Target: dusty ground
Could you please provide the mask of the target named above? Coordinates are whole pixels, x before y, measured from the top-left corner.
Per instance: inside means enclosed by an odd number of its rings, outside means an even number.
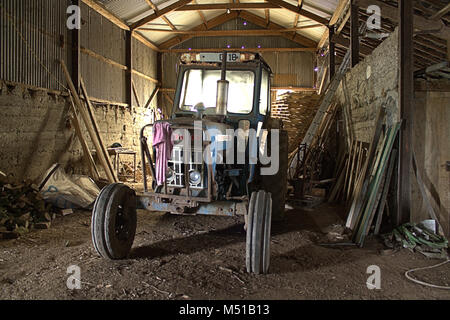
[[[269,275],[247,275],[244,269],[245,237],[242,221],[238,219],[215,217],[184,217],[140,212],[138,218],[138,230],[131,258],[125,261],[107,261],[98,257],[92,246],[90,238],[90,212],[79,212],[57,220],[50,230],[37,231],[17,240],[0,242],[0,299],[450,299],[450,292],[421,286],[408,281],[404,276],[405,271],[412,268],[431,265],[439,262],[405,250],[389,255],[381,255],[379,251],[382,247],[376,240],[370,241],[366,248],[330,248],[317,245],[323,240],[324,227],[340,221],[336,213],[338,208],[326,205],[315,211],[290,210],[287,223],[274,225],[272,247],[271,271]],[[416,277],[442,285],[450,285],[450,263],[436,270],[416,273]],[[71,264],[81,267],[82,290],[69,291],[66,286],[67,269]],[[366,270],[369,265],[378,265],[381,269],[381,290],[368,290],[366,286],[367,275]]]

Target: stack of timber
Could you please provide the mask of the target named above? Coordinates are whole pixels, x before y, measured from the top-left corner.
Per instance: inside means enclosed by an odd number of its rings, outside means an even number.
[[[377,118],[371,141],[365,152],[361,151],[364,145],[359,142],[352,142],[349,154],[345,160],[341,160],[341,168],[335,185],[330,195],[330,200],[336,200],[340,192],[343,197],[350,203],[350,207],[346,223],[346,227],[353,231],[353,236],[352,240],[359,246],[363,246],[366,237],[371,231],[375,234],[379,233],[385,209],[387,209],[387,198],[393,177],[398,152],[395,147],[400,126],[400,122],[390,126],[383,132],[385,112],[384,108],[380,108]]]
[[[80,118],[82,119],[88,132],[90,138],[96,150],[98,158],[105,171],[106,179],[109,183],[118,183],[119,181],[110,159],[107,149],[102,139],[94,113],[94,109],[87,92],[86,87],[82,78],[80,80],[81,91],[86,102],[86,105],[82,103],[78,91],[73,82],[67,68],[66,64],[62,61],[60,61],[64,75],[65,75],[69,89],[72,105],[72,115],[71,122],[80,141],[83,149],[84,158],[89,168],[92,178],[98,182],[100,179],[100,175],[83,133],[81,130],[81,125]]]
[[[320,96],[314,93],[308,92],[290,92],[284,94],[272,104],[272,108],[271,117],[282,119],[284,125],[284,129],[288,132],[289,138],[289,153],[293,152],[298,146],[303,139],[315,116],[319,105]]]

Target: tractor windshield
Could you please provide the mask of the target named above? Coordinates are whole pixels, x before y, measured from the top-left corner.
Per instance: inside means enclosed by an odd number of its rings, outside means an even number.
[[[204,114],[214,115],[216,112],[217,81],[221,79],[221,71],[208,69],[189,69],[184,74],[182,89],[180,100],[179,109],[185,111],[195,112],[200,106],[205,108]],[[252,113],[255,81],[255,75],[253,71],[233,70],[226,71],[226,79],[229,83],[228,108],[228,113],[247,114]]]

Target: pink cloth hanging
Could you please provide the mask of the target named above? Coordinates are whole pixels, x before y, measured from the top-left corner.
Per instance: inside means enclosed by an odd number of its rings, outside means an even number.
[[[173,146],[172,135],[172,130],[170,124],[166,122],[157,122],[153,127],[153,146],[156,150],[156,178],[158,186],[164,185],[166,178],[166,174],[168,167],[168,162],[171,158]]]

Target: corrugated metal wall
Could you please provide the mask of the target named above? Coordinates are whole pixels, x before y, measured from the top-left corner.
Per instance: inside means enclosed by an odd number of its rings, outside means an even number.
[[[68,16],[66,12],[67,8],[71,4],[70,0],[1,0],[0,43],[0,79],[55,90],[63,90],[60,84],[67,85],[58,60],[64,60],[70,71],[71,67],[71,43],[70,32],[66,25]],[[81,35],[81,47],[86,49],[95,54],[106,58],[122,66],[126,65],[125,31],[119,28],[83,3],[81,7],[82,22]],[[126,71],[119,67],[113,65],[87,54],[82,51],[81,58],[81,75],[85,82],[90,96],[96,98],[115,102],[126,103]],[[156,53],[137,40],[133,39],[134,55],[134,69],[148,76],[156,78]],[[135,75],[133,76],[141,103],[145,103],[156,85],[147,79]]]
[[[134,38],[132,43],[134,55],[133,56],[133,68],[138,71],[146,75],[155,79],[157,78],[157,70],[156,65],[157,57],[157,53],[139,41]],[[154,82],[149,81],[149,80],[133,74],[133,79],[139,98],[142,107],[144,106],[150,97],[152,93],[156,86]],[[157,100],[158,99],[154,99],[151,106],[156,106]],[[133,97],[134,101],[136,99]],[[134,103],[136,105],[138,104]]]
[[[82,4],[81,10],[82,14],[81,46],[95,53],[122,65],[126,65],[125,31],[119,28],[86,5]],[[126,88],[125,84],[126,78],[126,71],[86,54],[81,53],[81,74],[86,84],[90,96],[111,101],[126,103]]]
[[[68,52],[66,42],[68,35],[68,30],[66,26],[66,12],[69,0],[1,0],[0,5],[1,26],[0,33],[0,79],[56,90],[62,89],[58,82],[65,83],[61,68],[57,60],[68,60]]]
[[[272,85],[275,87],[284,87],[288,86],[301,87],[314,87],[314,69],[315,57],[314,53],[308,52],[263,52],[262,55],[271,67],[274,74]],[[228,44],[233,48],[240,48],[244,46],[247,48],[255,48],[259,46],[262,48],[299,48],[298,44],[282,37],[270,36],[260,36],[256,37],[201,37],[193,38],[179,45],[174,47],[174,49],[186,49],[186,51],[190,48],[198,49],[213,48],[226,48]],[[165,53],[163,56],[163,87],[170,88],[174,88],[176,84],[176,74],[178,61],[180,54],[172,53]],[[242,30],[246,29],[253,30],[262,28],[249,22],[244,25],[244,20],[239,18],[214,28],[214,30]]]

